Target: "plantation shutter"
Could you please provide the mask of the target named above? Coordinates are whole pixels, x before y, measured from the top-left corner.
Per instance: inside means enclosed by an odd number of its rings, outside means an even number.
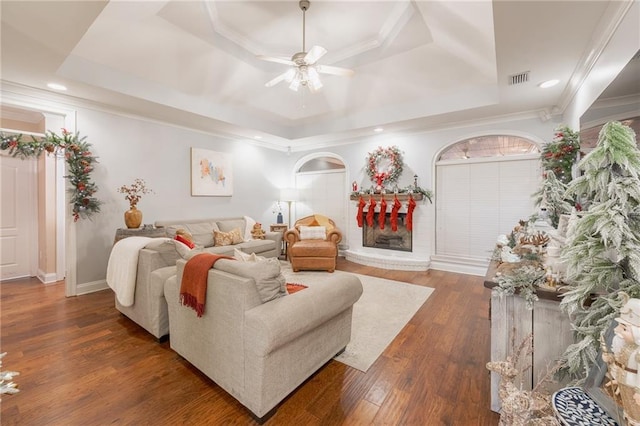
[[[442,161],[436,164],[436,256],[465,263],[486,263],[490,259],[498,234],[508,234],[521,219],[528,220],[535,211],[532,194],[540,188],[540,170],[539,155],[513,157]]]

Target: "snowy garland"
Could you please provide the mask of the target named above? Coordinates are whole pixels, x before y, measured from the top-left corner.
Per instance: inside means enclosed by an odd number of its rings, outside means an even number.
[[[90,150],[91,146],[84,137],[80,138],[77,132],[73,134],[62,128],[62,137],[48,130],[42,139],[37,139],[33,137],[31,141],[22,141],[22,134],[14,135],[5,135],[0,133],[0,150],[8,150],[9,155],[23,159],[32,157],[37,158],[44,150],[49,154],[55,154],[64,152],[69,174],[64,176],[71,184],[70,192],[71,196],[70,200],[74,221],[78,221],[81,217],[88,218],[100,211],[101,202],[92,195],[99,189],[91,179],[91,173],[97,160]]]
[[[371,180],[375,182],[378,187],[382,188],[385,184],[397,181],[403,170],[403,160],[402,153],[397,146],[391,146],[393,147],[385,148],[379,147],[368,155],[366,171]],[[380,169],[381,164],[387,166],[385,171]]]

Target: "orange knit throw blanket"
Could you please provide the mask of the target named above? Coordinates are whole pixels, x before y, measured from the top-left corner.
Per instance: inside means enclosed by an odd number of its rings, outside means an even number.
[[[188,260],[185,266],[181,283],[180,292],[180,301],[182,305],[192,308],[196,311],[198,317],[203,316],[206,299],[208,272],[213,266],[216,261],[220,259],[233,259],[232,257],[212,254],[210,253],[200,253]]]

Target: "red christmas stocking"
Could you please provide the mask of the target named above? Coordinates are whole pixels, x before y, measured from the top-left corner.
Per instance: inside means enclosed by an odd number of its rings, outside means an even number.
[[[359,201],[357,217],[357,221],[358,227],[362,227],[363,225],[363,210],[366,204],[362,196],[360,196]]]
[[[378,220],[380,229],[383,230],[385,225],[387,204],[385,199],[383,198],[382,197],[380,204],[380,209],[379,216]]]
[[[409,195],[409,200],[407,208],[406,225],[407,230],[411,231],[412,229],[412,222],[413,210],[414,210],[416,206],[416,202],[415,201],[411,195]]]
[[[367,213],[367,223],[369,227],[373,227],[374,220],[374,216],[376,203],[375,199],[371,196],[370,199],[369,209]]]
[[[401,202],[398,200],[397,196],[395,196],[390,219],[392,231],[396,232],[398,227],[398,213],[400,209],[402,206]]]

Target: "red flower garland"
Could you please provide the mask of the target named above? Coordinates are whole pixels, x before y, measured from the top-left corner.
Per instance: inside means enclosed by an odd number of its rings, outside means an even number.
[[[80,137],[78,131],[74,134],[63,128],[61,136],[49,131],[46,132],[44,137],[39,140],[33,137],[31,141],[21,141],[22,135],[16,135],[6,136],[0,132],[0,150],[8,150],[8,154],[14,157],[23,158],[38,158],[43,151],[49,154],[63,152],[67,165],[68,175],[64,176],[71,185],[69,192],[74,222],[83,217],[89,218],[95,213],[99,213],[101,202],[94,195],[98,189],[97,185],[92,181],[91,174],[97,159],[91,151],[91,145],[86,141],[86,137]]]

